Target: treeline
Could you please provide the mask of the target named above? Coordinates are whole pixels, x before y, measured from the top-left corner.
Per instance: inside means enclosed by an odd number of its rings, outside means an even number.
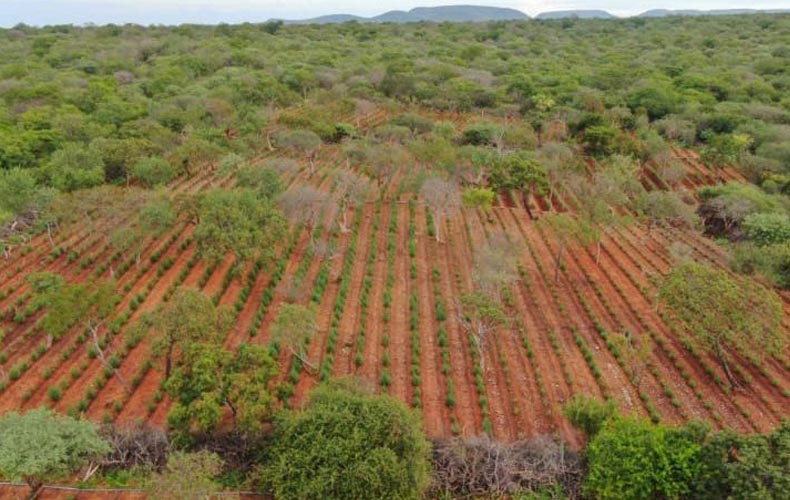
[[[62,194],[107,183],[153,187],[212,168],[235,168],[263,151],[275,149],[283,156],[308,162],[312,171],[321,144],[343,142],[346,158],[366,165],[366,173],[381,187],[399,165],[411,160],[442,168],[471,191],[464,193],[469,204],[485,206],[494,194],[480,189],[515,189],[530,193],[574,189],[566,167],[592,155],[606,165],[622,163],[652,169],[662,186],[674,191],[682,185],[685,170],[670,148],[677,145],[699,148],[704,162],[713,167],[736,165],[758,188],[718,188],[702,193],[707,232],[733,240],[733,268],[740,272],[761,274],[780,287],[790,287],[787,195],[790,191],[790,73],[790,15],[680,18],[454,24],[282,26],[277,23],[209,26],[145,27],[132,25],[91,27],[57,26],[34,28],[22,25],[0,31],[0,48],[6,56],[0,64],[0,240],[6,254],[30,231],[53,230],[76,212]],[[654,218],[690,220],[689,208],[676,196],[652,194],[639,200],[638,210]],[[482,118],[460,130],[450,122],[422,117],[435,111],[481,114]],[[367,128],[363,119],[380,109],[400,114],[405,106],[417,110]]]
[[[419,415],[389,396],[376,396],[347,379],[317,387],[303,409],[280,411],[265,429],[254,432],[192,433],[188,443],[148,427],[117,429],[54,414],[45,409],[31,410],[24,414],[10,413],[0,418],[0,478],[27,482],[33,499],[45,482],[62,481],[79,472],[83,487],[99,484],[144,489],[151,499],[213,498],[218,492],[253,491],[279,499],[371,500],[384,498],[413,499],[425,498],[446,499],[476,498],[641,500],[649,498],[717,500],[728,499],[786,499],[790,493],[790,422],[770,433],[745,436],[726,431],[714,432],[705,424],[693,422],[677,428],[619,415],[613,404],[577,397],[565,407],[566,416],[587,436],[587,447],[578,452],[547,436],[507,445],[486,438],[429,442],[424,436]]]

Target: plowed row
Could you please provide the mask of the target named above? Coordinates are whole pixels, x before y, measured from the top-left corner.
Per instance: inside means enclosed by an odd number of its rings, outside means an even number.
[[[226,334],[226,345],[232,348],[243,342],[267,344],[278,307],[290,297],[287,285],[299,276],[301,302],[309,302],[319,277],[328,273],[329,283],[318,300],[320,334],[311,343],[308,351],[319,372],[303,369],[285,352],[281,352],[282,379],[296,382],[292,403],[298,404],[322,376],[353,376],[422,410],[427,431],[433,436],[489,434],[505,442],[551,432],[578,444],[579,438],[562,415],[562,406],[574,393],[613,398],[626,411],[672,423],[698,418],[742,431],[764,431],[777,425],[790,404],[790,358],[787,353],[758,366],[738,357],[736,369],[750,382],[742,389],[732,392],[714,359],[687,348],[679,324],[653,306],[655,290],[650,277],[667,273],[671,266],[669,247],[678,240],[688,245],[701,260],[723,267],[723,253],[697,233],[675,229],[654,229],[649,232],[637,224],[606,230],[597,264],[595,250],[571,244],[557,282],[553,279],[554,259],[560,245],[553,233],[539,226],[515,198],[494,208],[489,215],[468,208],[442,221],[431,221],[422,202],[397,193],[409,167],[405,166],[384,189],[384,195],[348,212],[355,229],[343,234],[334,222],[342,215],[329,210],[314,236],[318,241],[334,242],[337,254],[331,259],[315,258],[307,229],[297,227],[278,251],[279,261],[254,273],[252,263],[241,263],[236,278],[227,274],[237,267],[231,255],[212,268],[196,258],[191,226],[183,221],[174,231],[146,244],[140,263],[116,278],[121,300],[114,317],[129,311],[132,321],[161,303],[176,287],[197,287],[237,311],[236,322]],[[55,244],[65,251],[52,259],[46,235],[32,239],[29,250],[1,263],[0,288],[9,292],[0,302],[0,310],[13,312],[3,318],[2,377],[21,370],[0,394],[0,411],[50,404],[59,410],[83,412],[92,419],[125,424],[144,420],[163,426],[170,403],[159,388],[163,375],[159,361],[151,357],[147,338],[133,345],[124,342],[124,330],[111,339],[110,350],[122,355],[120,374],[133,385],[128,392],[116,377],[102,377],[103,365],[89,355],[84,337],[76,329],[48,346],[35,326],[41,310],[16,323],[12,315],[30,304],[24,276],[38,270],[56,271],[75,281],[110,275],[110,261],[121,262],[106,243],[83,227],[58,233]],[[478,351],[459,321],[459,298],[475,289],[472,271],[475,252],[491,238],[505,237],[519,247],[519,278],[503,290],[509,322],[495,333],[483,352]],[[643,376],[635,383],[609,345],[611,336],[625,331],[648,338],[651,348]],[[336,147],[326,147],[319,157],[317,174],[309,176],[306,167],[288,181],[291,187],[310,184],[330,193],[336,175],[349,167]],[[740,178],[729,168],[714,176],[691,152],[677,151],[688,168],[688,188]],[[192,192],[232,183],[208,171],[197,178],[178,180],[171,189]],[[537,198],[534,213],[572,208],[573,200],[560,194],[552,200]],[[443,239],[440,243],[429,235],[430,223],[436,224]],[[54,402],[47,391],[58,384],[63,396]],[[645,182],[656,189],[660,185],[647,171]],[[245,301],[238,300],[246,283],[251,285]],[[82,258],[69,263],[68,252],[77,252]],[[261,325],[255,329],[255,315],[263,310]],[[90,254],[92,261],[83,267],[78,262]],[[273,266],[284,266],[281,279]]]

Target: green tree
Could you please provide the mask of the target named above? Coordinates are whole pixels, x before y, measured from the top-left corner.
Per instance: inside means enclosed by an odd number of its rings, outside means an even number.
[[[306,350],[307,345],[318,332],[318,326],[315,309],[297,304],[282,304],[279,309],[277,317],[272,328],[272,341],[287,349],[308,367],[316,368],[309,360]]]
[[[485,188],[468,188],[463,191],[461,196],[463,204],[468,207],[479,208],[486,212],[492,208],[496,195],[491,189]]]
[[[120,301],[113,282],[105,281],[89,281],[81,283],[68,283],[59,275],[47,272],[34,274],[28,277],[34,296],[34,301],[37,305],[45,307],[46,311],[37,324],[48,334],[48,344],[61,337],[77,326],[81,326],[90,334],[93,348],[98,358],[106,368],[112,371],[126,390],[132,389],[111,360],[111,354],[103,347],[104,343],[100,337],[100,333],[110,315]]]
[[[76,325],[81,324],[95,335],[119,301],[113,283],[104,281],[77,283],[66,283],[61,276],[48,273],[32,274],[28,279],[32,286],[35,296],[35,301],[46,308],[46,312],[40,321],[39,326],[49,335],[55,338],[60,338]]]
[[[753,141],[751,137],[745,134],[713,134],[708,137],[707,143],[703,148],[701,154],[702,161],[711,168],[716,169],[717,175],[721,176],[720,171],[727,166],[739,163],[743,155],[752,144]]]
[[[258,256],[271,257],[277,244],[281,241],[285,234],[285,221],[280,211],[275,208],[271,200],[260,198],[256,192],[246,189],[223,190],[219,189],[206,193],[199,201],[199,223],[194,233],[199,253],[208,260],[219,261],[232,251],[238,259],[248,259]]]
[[[696,213],[695,207],[685,202],[677,193],[670,191],[650,191],[643,194],[636,203],[637,209],[642,218],[646,219],[647,225],[648,233],[657,225],[675,225],[687,227],[695,227],[699,222],[699,218]]]
[[[142,317],[135,327],[143,330],[143,335],[152,329],[152,350],[155,355],[165,357],[165,379],[170,378],[173,363],[194,344],[202,343],[217,344],[222,335],[231,323],[231,316],[228,310],[216,306],[210,298],[197,289],[187,288],[178,290],[172,298],[152,313]]]
[[[176,221],[177,215],[172,201],[165,190],[156,192],[139,210],[138,216],[141,227],[145,234],[151,234],[155,236],[160,236],[173,227]]]
[[[38,495],[44,480],[57,479],[104,455],[110,451],[110,447],[99,435],[95,425],[86,421],[79,421],[69,417],[59,416],[46,409],[35,409],[21,415],[13,411],[0,417],[0,473],[5,479],[26,481],[31,490],[28,498],[33,499]]]
[[[99,154],[93,150],[76,144],[68,144],[54,153],[44,169],[52,185],[62,191],[73,191],[98,185],[104,182],[105,177],[104,170],[104,164]]]
[[[428,443],[423,433],[419,417],[400,402],[388,396],[377,396],[336,382],[313,390],[305,410],[284,412],[277,418],[275,434],[268,461],[261,469],[261,477],[276,498],[283,500],[340,500],[419,499],[428,485],[429,478]]]
[[[787,214],[781,213],[757,213],[747,215],[742,222],[742,227],[747,237],[759,245],[766,245],[790,242],[790,218]]]
[[[217,430],[223,421],[224,409],[229,410],[232,418],[233,429],[245,432],[259,432],[271,414],[274,402],[272,392],[274,380],[279,371],[276,363],[264,347],[245,344],[240,345],[236,353],[226,350],[219,343],[200,342],[187,345],[178,363],[165,384],[165,388],[174,400],[174,404],[168,415],[168,423],[177,432],[176,439],[187,443],[191,435],[198,433],[208,433]]]
[[[158,157],[149,157],[139,159],[132,165],[130,173],[132,177],[140,182],[145,186],[150,188],[157,186],[165,185],[175,178],[176,172],[172,165],[163,159]]]
[[[751,500],[777,500],[790,498],[790,421],[784,421],[779,428],[768,434],[740,435],[731,431],[724,431],[709,438],[702,448],[702,470],[693,482],[693,490],[689,498],[704,500],[734,500],[738,499]]]
[[[5,211],[13,215],[19,214],[31,208],[34,203],[37,194],[39,190],[31,170],[27,169],[14,168],[9,170],[0,170],[0,211]]]
[[[675,312],[691,334],[691,338],[702,348],[715,356],[722,366],[731,384],[737,386],[738,382],[729,365],[729,350],[733,350],[744,356],[758,361],[767,353],[781,352],[787,344],[787,338],[780,327],[783,314],[782,302],[775,293],[749,278],[729,276],[726,271],[707,267],[694,263],[688,263],[673,269],[660,286],[658,299]]]
[[[690,430],[656,426],[646,421],[617,418],[609,421],[591,440],[587,448],[589,470],[584,482],[584,491],[593,498],[601,500],[641,500],[654,498],[675,499],[687,498],[693,482],[698,476],[701,469],[700,455],[702,446],[701,439]]]
[[[489,176],[490,185],[495,191],[506,190],[519,190],[522,194],[522,199],[525,209],[533,216],[530,207],[530,197],[534,194],[545,194],[548,187],[548,180],[545,167],[535,159],[531,153],[523,152],[516,152],[504,156],[494,167]]]
[[[256,191],[260,198],[273,199],[285,190],[285,186],[279,173],[272,168],[265,166],[246,165],[237,169],[235,173],[238,187],[251,189]]]
[[[563,406],[563,413],[574,426],[584,432],[588,439],[594,438],[609,421],[617,417],[617,405],[611,400],[603,402],[588,396],[575,395]]]

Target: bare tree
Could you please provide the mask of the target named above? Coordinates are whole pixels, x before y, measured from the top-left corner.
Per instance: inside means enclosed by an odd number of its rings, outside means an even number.
[[[506,238],[504,234],[500,233],[493,236],[482,246],[476,250],[474,261],[473,277],[477,285],[487,296],[500,297],[501,288],[514,281],[518,278],[518,263],[521,249],[515,244]]]
[[[394,176],[400,166],[404,164],[409,160],[409,156],[404,148],[400,145],[387,143],[368,147],[364,149],[364,158],[369,175],[376,180],[379,189]]]
[[[441,241],[440,231],[441,223],[447,215],[458,210],[462,202],[458,187],[455,183],[439,178],[435,177],[428,179],[424,182],[420,191],[421,196],[433,214],[435,225],[435,237],[437,242]]]
[[[341,215],[339,223],[342,232],[348,232],[348,208],[358,206],[364,202],[369,191],[368,184],[365,179],[352,172],[344,171],[337,178],[333,195]]]
[[[262,166],[273,169],[283,177],[289,177],[296,173],[299,169],[298,163],[293,159],[281,157],[267,159]]]
[[[311,177],[315,172],[315,161],[322,142],[321,138],[316,134],[309,130],[294,130],[280,133],[276,135],[275,140],[277,145],[304,156],[308,160]]]
[[[314,236],[314,229],[320,224],[322,216],[325,210],[331,207],[332,201],[328,194],[311,186],[300,186],[281,195],[279,199],[279,205],[288,220],[293,224],[303,224],[309,232],[311,245],[315,243]]]
[[[659,179],[671,188],[677,187],[686,177],[687,171],[681,160],[677,159],[671,151],[663,151],[653,155],[651,159],[655,166],[655,173]]]
[[[481,367],[485,370],[485,352],[488,346],[488,339],[493,332],[507,322],[507,317],[498,300],[482,292],[476,292],[462,296],[456,307],[459,322],[466,331],[472,336],[479,354]]]

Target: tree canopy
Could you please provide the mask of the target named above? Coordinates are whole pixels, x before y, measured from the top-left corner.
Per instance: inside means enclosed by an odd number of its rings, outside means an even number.
[[[400,402],[388,396],[376,396],[337,382],[314,389],[304,410],[284,412],[278,418],[269,461],[262,471],[262,478],[277,498],[284,500],[314,498],[358,500],[387,498],[418,499],[428,484],[428,443],[422,432],[419,418]]]
[[[35,497],[44,480],[65,475],[110,451],[110,446],[99,435],[97,427],[89,422],[76,420],[70,417],[59,416],[46,409],[35,409],[23,414],[11,412],[0,417],[0,473],[4,478],[14,480],[24,480],[31,488],[31,498]]]

